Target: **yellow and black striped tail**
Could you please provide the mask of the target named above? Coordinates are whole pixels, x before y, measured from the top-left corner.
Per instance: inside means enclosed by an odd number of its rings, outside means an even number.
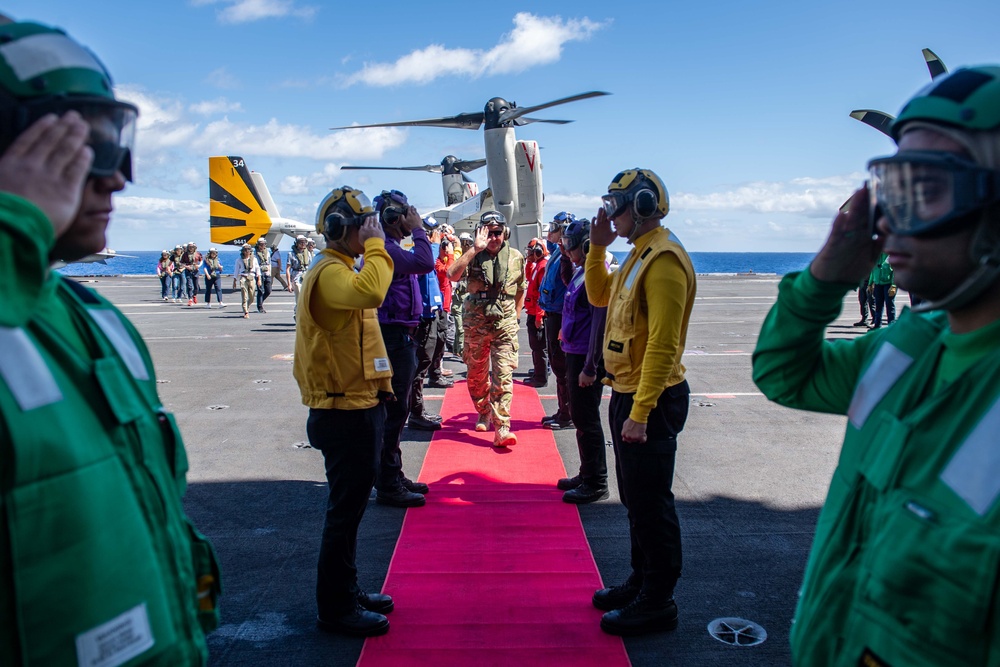
[[[236,156],[214,156],[209,158],[210,220],[210,238],[212,244],[240,245],[253,242],[270,230],[272,223],[242,157]]]

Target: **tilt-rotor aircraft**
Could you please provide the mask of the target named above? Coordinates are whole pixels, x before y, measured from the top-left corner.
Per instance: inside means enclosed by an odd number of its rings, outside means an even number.
[[[497,97],[488,100],[482,112],[461,113],[455,116],[409,121],[403,121],[330,128],[334,130],[345,130],[378,127],[437,127],[476,130],[484,126],[484,137],[488,183],[488,189],[467,200],[429,213],[440,222],[446,222],[455,228],[456,232],[473,231],[482,210],[498,210],[507,218],[511,233],[511,243],[518,248],[524,248],[530,239],[541,235],[541,220],[543,199],[539,148],[537,142],[530,140],[516,140],[514,127],[535,122],[565,124],[572,121],[528,118],[527,114],[558,105],[609,94],[605,92],[592,91],[528,107],[517,107],[516,103]],[[446,185],[445,193],[446,201],[449,195]]]
[[[851,111],[850,116],[890,137],[889,128],[895,116],[877,110],[865,109]],[[932,80],[948,72],[943,62],[932,50],[926,48],[921,50]]]
[[[209,158],[210,226],[210,239],[212,244],[240,246],[244,243],[255,244],[258,238],[264,236],[269,246],[275,246],[283,235],[291,236],[304,235],[316,240],[320,247],[324,246],[323,239],[316,233],[314,225],[281,217],[277,207],[260,173],[249,171],[243,158],[238,156],[214,156]]]
[[[488,164],[485,158],[473,160],[464,160],[448,154],[439,164],[405,167],[361,166],[342,166],[340,170],[387,170],[424,171],[441,174],[445,206],[452,206],[473,198],[479,194],[478,185],[465,175]]]

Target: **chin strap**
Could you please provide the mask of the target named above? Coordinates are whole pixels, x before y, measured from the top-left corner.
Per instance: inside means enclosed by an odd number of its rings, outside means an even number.
[[[979,266],[959,285],[947,295],[936,301],[926,300],[911,308],[915,312],[927,312],[935,310],[958,310],[968,305],[985,291],[994,287],[994,283],[1000,278],[1000,256],[995,252],[981,258]]]
[[[993,230],[989,225],[995,225],[988,213],[981,215],[978,229],[971,242],[970,253],[973,257],[977,266],[959,285],[948,294],[936,301],[926,300],[911,309],[915,312],[928,312],[934,310],[957,310],[967,306],[988,289],[992,288],[1000,277],[1000,245]]]

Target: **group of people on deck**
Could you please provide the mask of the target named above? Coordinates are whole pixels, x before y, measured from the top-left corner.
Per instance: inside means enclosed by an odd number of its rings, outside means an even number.
[[[767,398],[791,407],[847,416],[843,445],[816,531],[790,636],[793,659],[798,665],[1000,665],[1000,447],[1000,88],[1000,66],[980,66],[941,75],[907,102],[890,127],[897,151],[868,163],[869,178],[834,219],[829,236],[808,269],[784,276],[753,353],[753,379]],[[581,473],[557,482],[569,503],[593,502],[607,496],[606,463],[592,450],[602,383],[612,389],[608,411],[618,491],[628,516],[631,573],[622,583],[593,592],[602,630],[619,636],[668,631],[679,625],[674,592],[682,570],[680,527],[671,490],[679,434],[688,414],[689,388],[681,361],[696,293],[695,273],[681,241],[662,224],[671,207],[666,187],[653,170],[635,168],[615,175],[593,220],[554,219],[546,248],[529,247],[535,270],[509,241],[509,223],[498,211],[484,211],[474,234],[436,258],[418,212],[399,191],[383,191],[372,203],[363,192],[343,185],[327,194],[317,209],[316,228],[327,246],[315,254],[297,243],[286,276],[298,302],[293,374],[299,385],[310,443],[323,454],[329,489],[317,574],[318,628],[361,637],[387,633],[394,600],[357,586],[357,532],[373,487],[378,501],[409,508],[422,506],[431,487],[403,474],[398,441],[420,370],[419,341],[446,310],[443,296],[428,318],[418,279],[437,269],[462,288],[462,350],[477,432],[493,431],[493,447],[515,447],[510,415],[519,323],[529,291],[529,335],[544,338],[547,363],[565,387],[549,428],[577,427]],[[59,29],[0,17],[0,268],[7,290],[0,323],[0,665],[207,665],[207,634],[219,625],[220,572],[214,549],[183,511],[187,461],[180,429],[158,395],[155,367],[143,339],[125,316],[101,294],[51,270],[54,259],[76,260],[103,249],[114,197],[131,179],[136,106],[117,99],[107,70],[95,55]],[[849,294],[866,277],[882,286],[885,262],[895,283],[920,300],[888,325],[849,339],[826,339]],[[198,288],[186,281],[192,265],[219,278],[221,264],[189,243],[173,258],[166,252],[164,299],[181,299],[172,279],[180,267],[189,304],[195,306]],[[237,269],[245,318],[272,259],[244,245]],[[610,272],[605,251],[617,236],[633,246],[618,271]],[[546,361],[533,348],[533,385],[547,378]]]

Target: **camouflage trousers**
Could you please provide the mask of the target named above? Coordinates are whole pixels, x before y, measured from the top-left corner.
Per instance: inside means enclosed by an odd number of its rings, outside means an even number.
[[[509,426],[513,387],[513,371],[517,368],[518,352],[518,324],[514,317],[506,317],[494,322],[479,316],[472,316],[466,311],[464,318],[464,338],[463,359],[467,367],[467,382],[470,395],[478,414],[488,416],[496,427]]]

